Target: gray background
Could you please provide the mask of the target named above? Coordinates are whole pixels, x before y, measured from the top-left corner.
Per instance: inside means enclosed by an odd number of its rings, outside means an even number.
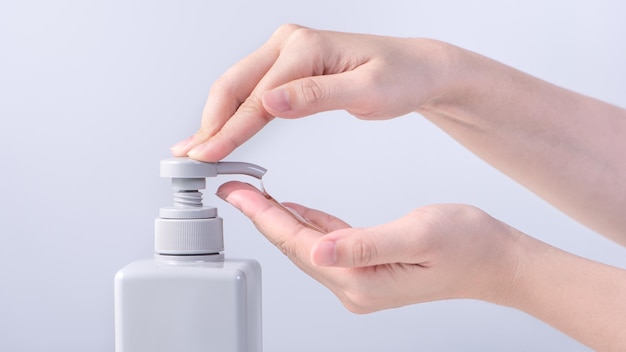
[[[281,23],[292,22],[318,28],[399,36],[421,36],[447,40],[566,87],[625,107],[626,57],[624,13],[626,5],[618,1],[393,1],[199,1],[5,1],[0,2],[0,239],[0,351],[113,351],[113,310],[112,279],[115,271],[130,261],[151,256],[153,223],[159,207],[171,203],[168,181],[158,178],[158,161],[169,155],[168,146],[194,132],[210,85],[224,70],[262,44]],[[417,114],[383,122],[363,122],[341,111],[293,121],[277,120],[227,159],[254,162],[269,168],[265,182],[269,192],[281,201],[295,201],[336,214],[357,227],[388,222],[423,204],[457,202],[477,205],[496,217],[544,241],[586,257],[625,268],[625,250],[583,228],[469,153]],[[436,302],[365,315],[348,313],[329,292],[297,269],[257,233],[248,220],[209,192],[209,203],[218,204],[225,220],[227,256],[256,258],[264,267],[264,343],[266,351],[509,351],[556,350],[585,351],[585,347],[526,314],[477,301]],[[212,192],[226,178],[208,183]]]

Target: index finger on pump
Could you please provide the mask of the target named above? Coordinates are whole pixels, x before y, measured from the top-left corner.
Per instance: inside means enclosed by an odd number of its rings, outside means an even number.
[[[284,26],[275,32],[270,39],[254,52],[238,62],[224,73],[212,86],[202,114],[201,128],[185,143],[181,141],[172,148],[174,155],[182,156],[187,154],[196,147],[206,142],[218,133],[246,100],[248,100],[255,88],[275,62],[279,55],[286,31],[294,30],[300,27],[295,26]],[[207,148],[206,154],[202,149],[198,149],[193,157],[205,161],[217,161],[223,157],[215,158],[210,151],[211,148]],[[246,135],[253,135],[255,131],[246,133]],[[257,130],[267,123],[267,120]]]

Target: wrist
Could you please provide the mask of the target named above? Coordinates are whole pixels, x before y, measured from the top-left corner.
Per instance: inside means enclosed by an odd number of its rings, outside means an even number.
[[[496,219],[480,209],[470,206],[461,206],[456,212],[450,211],[446,212],[446,219],[455,219],[450,221],[453,232],[463,233],[463,237],[454,242],[462,252],[445,254],[447,258],[457,258],[446,262],[456,264],[459,275],[453,278],[454,288],[449,292],[450,297],[481,300],[487,302],[502,305],[509,306],[511,301],[515,299],[520,286],[526,285],[524,271],[525,257],[530,256],[528,252],[535,253],[548,246]]]
[[[492,285],[493,289],[490,295],[485,295],[484,300],[499,305],[511,307],[519,309],[521,302],[528,296],[528,292],[532,290],[533,283],[532,282],[533,273],[530,265],[536,258],[544,256],[553,248],[547,244],[523,233],[515,228],[509,227],[510,233],[507,238],[502,247],[502,260],[497,266],[496,273],[493,277]]]
[[[437,83],[432,87],[430,97],[415,111],[438,125],[456,123],[465,126],[473,126],[479,130],[490,129],[503,121],[497,117],[508,112],[509,106],[519,98],[522,92],[510,82],[521,82],[528,78],[524,74],[512,68],[494,60],[471,51],[443,42],[437,42],[433,59],[434,73]]]
[[[519,291],[519,286],[524,284],[525,275],[523,275],[524,265],[523,259],[526,254],[527,249],[525,243],[530,237],[519,231],[503,223],[499,223],[490,236],[486,236],[488,239],[488,252],[484,254],[482,259],[483,263],[479,268],[478,280],[470,287],[471,291],[466,294],[466,297],[504,306],[510,306],[516,298]]]
[[[460,78],[468,74],[467,70],[463,66],[466,61],[463,57],[466,53],[463,49],[448,43],[432,39],[422,38],[409,38],[410,44],[406,46],[412,49],[413,62],[418,66],[413,78],[415,86],[413,87],[414,91],[410,92],[414,98],[414,111],[423,115],[440,110],[446,106],[458,102],[455,98],[463,88]]]
[[[623,332],[626,325],[626,304],[623,298],[626,291],[626,271],[577,256],[554,247],[528,236],[524,235],[520,239],[515,249],[515,260],[517,264],[509,286],[495,303],[517,309],[535,317],[596,350],[625,350],[626,342]]]
[[[479,55],[449,43],[428,39],[423,39],[416,46],[419,50],[427,53],[426,64],[430,84],[425,98],[415,111],[425,116],[432,114],[438,114],[453,115],[449,112],[461,109],[467,104],[479,85],[479,79],[484,79],[481,59],[486,59]]]

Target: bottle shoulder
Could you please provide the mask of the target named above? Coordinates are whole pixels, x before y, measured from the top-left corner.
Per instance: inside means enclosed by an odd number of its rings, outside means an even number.
[[[255,259],[247,259],[228,258],[218,261],[201,261],[171,262],[154,259],[144,259],[135,261],[128,264],[119,270],[115,276],[115,280],[128,280],[141,277],[143,278],[154,277],[180,277],[184,276],[193,277],[221,277],[225,278],[246,276],[247,277],[255,277],[260,276],[261,272],[260,264]]]

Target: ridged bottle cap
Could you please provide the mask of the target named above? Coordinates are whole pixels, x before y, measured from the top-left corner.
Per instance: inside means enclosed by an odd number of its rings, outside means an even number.
[[[197,219],[171,219],[157,218],[155,221],[155,253],[170,255],[194,255],[218,253],[224,251],[223,232],[223,223],[222,218],[218,217],[213,218]]]

